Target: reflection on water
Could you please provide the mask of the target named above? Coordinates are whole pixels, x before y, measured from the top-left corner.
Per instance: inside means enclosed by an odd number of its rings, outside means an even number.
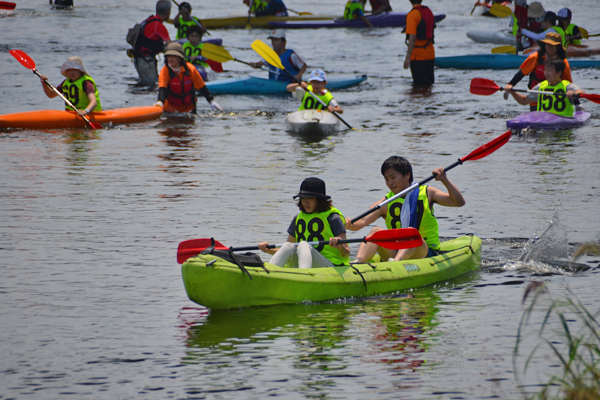
[[[270,369],[268,357],[277,357],[278,368],[286,371],[288,381],[298,380],[302,390],[328,397],[328,392],[341,385],[347,378],[362,378],[371,370],[376,369],[394,379],[396,385],[407,388],[419,386],[419,377],[412,374],[400,379],[401,371],[416,372],[426,361],[425,355],[431,346],[435,346],[440,333],[434,329],[438,325],[435,321],[440,298],[434,290],[428,289],[379,301],[366,300],[348,304],[334,304],[286,305],[212,312],[208,315],[200,308],[190,313],[182,313],[180,326],[185,332],[187,352],[181,363],[199,366],[203,378],[202,389],[193,383],[196,377],[190,379],[188,392],[222,390],[218,377],[253,376],[255,381],[263,380]],[[373,381],[371,385],[375,388],[382,383]],[[385,365],[383,371],[377,365]]]

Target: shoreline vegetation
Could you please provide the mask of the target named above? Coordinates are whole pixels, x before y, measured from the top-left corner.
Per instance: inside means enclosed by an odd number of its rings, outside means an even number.
[[[590,311],[570,288],[566,287],[564,295],[552,294],[544,282],[534,281],[529,284],[525,290],[522,303],[527,305],[519,323],[513,355],[513,368],[517,384],[525,399],[565,399],[588,400],[600,398],[600,325],[598,319],[600,310]],[[538,393],[531,393],[531,383],[525,384],[524,380],[529,369],[535,369],[534,364],[544,363],[552,367],[560,368],[560,372],[548,376],[547,381],[538,385],[543,387]],[[574,253],[573,262],[582,254],[600,254],[600,243],[588,243],[583,245]]]

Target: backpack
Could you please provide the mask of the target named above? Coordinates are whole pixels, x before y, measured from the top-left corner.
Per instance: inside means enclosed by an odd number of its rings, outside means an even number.
[[[138,23],[133,26],[135,27],[129,29],[126,38],[127,43],[129,43],[134,49],[141,31],[142,24]]]

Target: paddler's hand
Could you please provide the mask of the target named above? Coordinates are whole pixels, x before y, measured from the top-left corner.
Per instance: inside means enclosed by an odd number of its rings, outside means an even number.
[[[264,241],[266,242],[261,242],[258,244],[258,248],[262,251],[266,253],[270,252],[269,251],[267,248],[267,247],[269,244],[269,242]]]
[[[40,75],[40,80],[42,84],[46,83],[44,81],[48,80],[47,76],[43,75]]]
[[[159,100],[160,101],[158,101],[153,105],[161,108],[165,107],[164,106],[163,102]]]
[[[575,92],[571,90],[568,90],[566,94],[568,98],[569,99],[573,99],[573,98],[575,94]]]
[[[79,116],[85,116],[89,114],[87,111],[88,110],[83,109],[85,110],[78,110],[76,111]]]
[[[330,105],[326,107],[328,108],[327,109],[328,111],[333,113],[334,111],[334,107]]]
[[[308,86],[306,82],[302,81],[301,80],[300,87],[301,87],[305,90],[308,91]]]
[[[329,245],[334,248],[339,248],[343,247],[343,244],[339,244],[339,241],[342,240],[340,237],[333,237],[329,239]]]
[[[408,69],[410,66],[410,58],[407,54],[407,57],[406,57],[403,65],[404,69]]]
[[[260,62],[250,62],[249,65],[254,68],[260,68],[262,65],[262,61],[258,61]]]
[[[504,91],[503,96],[505,100],[508,100],[509,94],[509,92],[513,89],[513,85],[507,84],[503,89]]]
[[[441,167],[436,169],[431,173],[434,175],[435,175],[435,180],[438,181],[443,181],[447,179],[445,170],[443,170],[445,169]]]
[[[210,103],[211,106],[213,111],[216,112],[217,110],[221,112],[224,112],[224,109],[214,100],[213,99]]]
[[[347,217],[345,217],[345,226],[344,224],[345,229],[351,229],[352,226],[353,228],[353,223],[351,218]]]

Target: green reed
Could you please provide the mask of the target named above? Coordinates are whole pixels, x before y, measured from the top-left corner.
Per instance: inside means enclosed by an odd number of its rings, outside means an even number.
[[[549,377],[539,393],[531,395],[523,392],[525,399],[572,399],[583,400],[600,399],[600,343],[598,315],[600,311],[592,314],[569,288],[566,289],[568,295],[553,299],[544,283],[532,282],[526,289],[523,299],[523,304],[531,294],[531,301],[522,316],[518,328],[516,342],[513,352],[513,368],[519,388],[524,388],[521,379],[531,367],[535,355],[544,348],[548,349],[558,362],[561,372]],[[529,332],[537,332],[537,343],[526,358],[521,372],[518,368],[517,359],[525,339],[529,337]],[[527,328],[534,324],[533,317],[542,315],[542,320],[539,329],[531,330]],[[538,304],[543,302],[546,308],[543,314],[533,312],[543,304]]]

